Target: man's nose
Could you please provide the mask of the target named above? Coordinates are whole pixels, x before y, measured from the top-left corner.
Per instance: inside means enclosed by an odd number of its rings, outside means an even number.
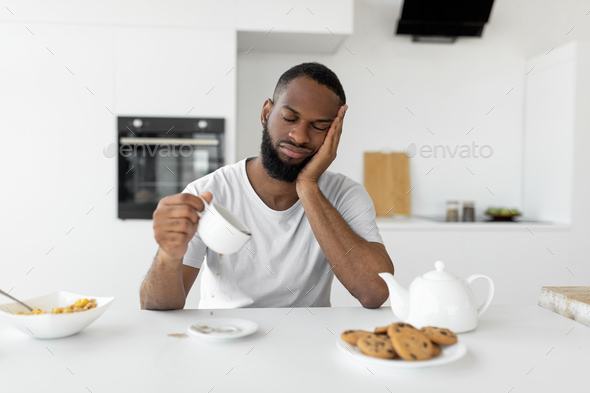
[[[306,122],[300,121],[292,127],[289,132],[289,137],[295,141],[299,145],[304,145],[310,142],[309,131],[309,126]]]

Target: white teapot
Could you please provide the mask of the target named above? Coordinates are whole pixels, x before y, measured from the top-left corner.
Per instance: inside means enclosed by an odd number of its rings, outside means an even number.
[[[436,269],[414,279],[408,290],[401,286],[391,273],[379,273],[380,277],[385,281],[389,289],[391,308],[395,315],[404,321],[413,325],[417,328],[428,326],[434,326],[447,328],[457,333],[473,330],[477,325],[477,319],[488,308],[494,293],[494,283],[489,277],[482,275],[471,275],[465,280],[445,271],[445,263],[438,260],[435,264]],[[477,306],[475,298],[470,286],[473,281],[479,278],[487,279],[489,283],[487,297],[481,306]]]

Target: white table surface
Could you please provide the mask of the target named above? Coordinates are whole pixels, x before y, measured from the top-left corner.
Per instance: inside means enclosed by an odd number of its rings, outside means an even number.
[[[18,332],[2,321],[0,327],[0,392],[90,392],[95,393],[136,392],[339,392],[462,392],[543,392],[588,391],[590,386],[590,328],[535,305],[525,306],[491,306],[481,318],[477,330],[458,336],[468,349],[467,356],[454,363],[434,368],[412,369],[394,369],[364,364],[337,349],[335,342],[342,331],[351,328],[369,329],[396,321],[389,309],[335,308],[253,309],[219,310],[183,310],[166,312],[109,310],[93,324],[77,335],[57,340],[38,340]],[[169,333],[183,333],[188,326],[201,318],[236,317],[249,319],[259,323],[258,333],[229,343],[202,342],[197,338],[172,338]]]

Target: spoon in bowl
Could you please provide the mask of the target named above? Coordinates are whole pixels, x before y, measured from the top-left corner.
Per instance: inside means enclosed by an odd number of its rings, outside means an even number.
[[[32,312],[33,310],[33,308],[29,307],[29,306],[22,302],[5,292],[1,290],[0,289],[0,294],[10,298],[11,299],[17,302],[28,309],[28,310]]]

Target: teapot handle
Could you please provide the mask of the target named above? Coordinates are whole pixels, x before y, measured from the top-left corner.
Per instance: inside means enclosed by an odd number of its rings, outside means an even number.
[[[475,280],[479,278],[487,279],[489,284],[488,287],[488,293],[486,298],[482,305],[478,309],[478,317],[482,315],[485,310],[487,309],[490,304],[494,294],[494,285],[492,280],[488,276],[476,274],[468,277],[465,281],[470,285]]]

